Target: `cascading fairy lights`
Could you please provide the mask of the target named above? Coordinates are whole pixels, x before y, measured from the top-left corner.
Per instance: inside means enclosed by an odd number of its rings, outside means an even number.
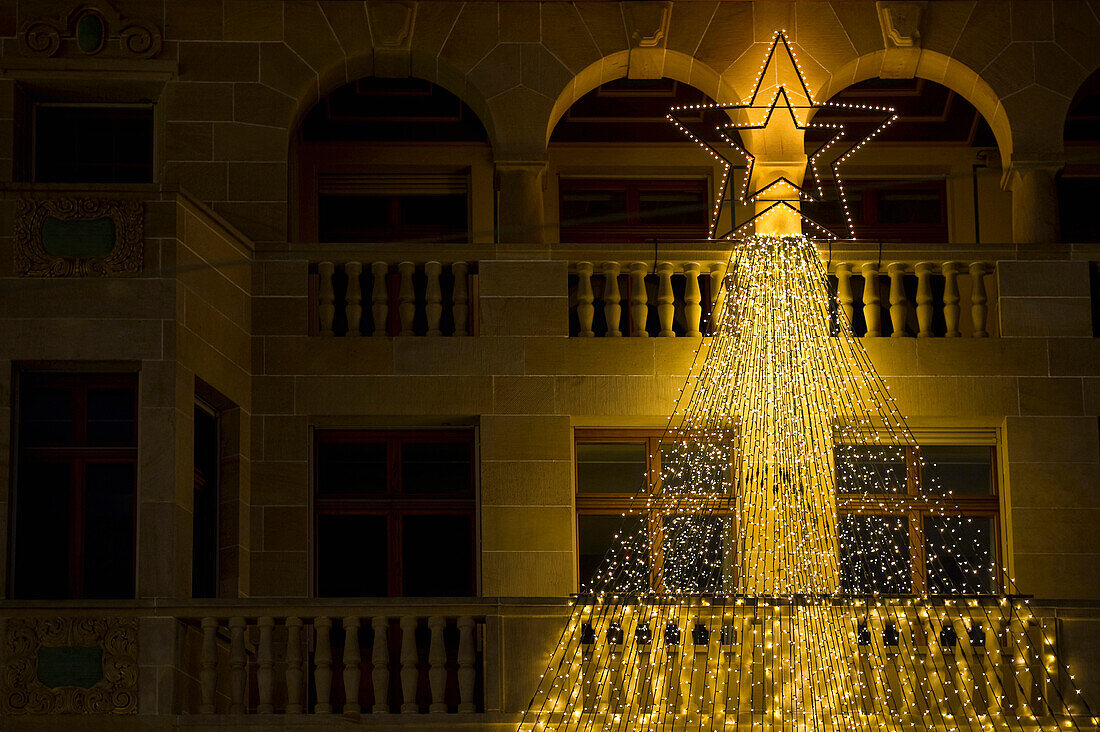
[[[523,730],[682,730],[751,729],[832,730],[1020,730],[1097,725],[1053,651],[1055,641],[1011,590],[1011,579],[998,576],[996,554],[967,547],[966,518],[932,508],[924,528],[937,534],[936,554],[953,558],[956,574],[928,571],[929,585],[916,592],[904,494],[913,475],[920,495],[944,495],[911,432],[835,299],[814,242],[801,235],[756,235],[734,240],[727,273],[715,302],[707,347],[699,352],[653,460],[661,468],[636,495],[597,573],[583,586],[519,729]],[[860,514],[840,515],[837,505],[839,496],[862,505]],[[793,196],[806,197],[804,189],[784,179]],[[791,52],[781,32],[773,41],[768,60],[779,42]],[[757,187],[748,199],[776,184],[774,180]]]

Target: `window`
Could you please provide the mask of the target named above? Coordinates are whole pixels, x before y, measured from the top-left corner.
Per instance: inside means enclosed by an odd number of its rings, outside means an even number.
[[[897,594],[990,594],[1000,590],[997,488],[994,471],[996,449],[988,445],[926,445],[921,447],[837,446],[837,470],[841,586],[846,592]]]
[[[473,436],[471,431],[395,431],[391,432],[324,430],[316,432],[315,473],[316,590],[320,597],[469,596],[475,595],[475,519]]]
[[[709,204],[708,183],[706,179],[638,180],[561,178],[559,183],[560,199],[560,238],[562,242],[589,243],[639,242],[655,239],[698,239],[707,237]]]
[[[665,436],[663,431],[636,431],[577,430],[575,437],[577,491],[579,576],[582,585],[640,594],[647,591],[710,592],[736,587],[734,538],[735,526],[734,495],[732,488],[732,449],[721,444],[706,444]],[[659,480],[661,475],[685,474],[675,466],[691,454],[694,473],[676,480]],[[607,558],[621,568],[613,577],[595,577]],[[700,494],[691,487],[703,485],[706,507],[700,511]],[[714,495],[726,495],[729,499],[713,499]]]
[[[469,239],[468,171],[454,173],[426,174],[322,175],[319,182],[318,217],[319,241],[326,243],[405,242],[417,241],[466,243]]]
[[[1095,223],[1093,209],[1100,193],[1100,176],[1092,176],[1063,174],[1057,181],[1061,232],[1061,241],[1077,243],[1091,243],[1100,242],[1100,230]]]
[[[122,106],[100,107],[84,105],[54,105],[40,104],[35,107],[34,128],[34,180],[38,182],[146,183],[153,181],[153,115],[151,106]]]
[[[194,463],[192,595],[197,598],[212,598],[218,596],[219,512],[219,493],[220,451],[217,413],[210,407],[200,402],[194,407]]]
[[[13,529],[12,595],[20,599],[125,598],[134,597],[135,496],[137,444],[137,377],[132,374],[90,374],[24,373],[19,378],[16,483]]]
[[[948,241],[948,231],[946,201],[946,183],[941,180],[915,181],[854,180],[845,182],[844,190],[855,233],[858,238],[871,240],[932,243]],[[838,232],[847,232],[848,228],[834,187],[826,185],[824,202],[803,202],[802,209],[806,215]]]

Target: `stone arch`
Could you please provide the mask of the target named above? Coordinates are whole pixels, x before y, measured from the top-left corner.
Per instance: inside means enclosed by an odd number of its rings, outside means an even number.
[[[999,96],[987,82],[968,66],[944,54],[923,49],[914,76],[941,84],[959,94],[974,106],[990,126],[995,136],[1003,164],[1008,167],[1014,147],[1013,132],[1005,106]],[[851,85],[877,76],[882,64],[883,51],[876,51],[852,59],[834,73],[818,88],[813,90],[815,101],[824,101]]]
[[[607,82],[626,77],[631,63],[658,71],[653,78],[668,78],[691,86],[720,102],[732,101],[740,98],[730,84],[710,66],[682,52],[658,48],[633,48],[610,54],[592,63],[575,75],[558,95],[555,100],[547,122],[545,137],[547,145],[558,122],[572,104],[589,92]]]
[[[378,74],[378,66],[374,63],[376,50],[372,49],[359,56],[334,58],[324,67],[317,71],[317,85],[297,98],[293,114],[287,129],[292,136],[296,132],[305,116],[314,106],[339,87],[358,79],[376,75],[397,78],[415,78],[433,83],[453,94],[468,105],[477,115],[488,135],[490,146],[495,148],[497,137],[494,121],[485,97],[460,71],[450,66],[442,59],[423,57],[414,50],[395,55],[393,51],[388,51],[386,74]],[[392,73],[394,68],[409,69],[407,74]]]

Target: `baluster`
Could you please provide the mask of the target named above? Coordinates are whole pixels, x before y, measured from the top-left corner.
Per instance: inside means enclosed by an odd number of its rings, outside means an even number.
[[[333,282],[335,268],[333,262],[319,262],[318,267],[319,280],[318,309],[320,336],[334,336],[333,323],[335,312],[334,302],[335,298]]]
[[[900,644],[901,640],[897,618],[895,613],[891,613],[888,621],[884,624],[883,641],[885,655],[884,668],[884,684],[890,711],[896,713],[903,710],[905,705],[905,694],[898,667],[904,668],[904,662],[901,657],[902,649]]]
[[[701,302],[701,294],[699,283],[700,264],[693,262],[687,262],[683,264],[685,277],[684,312],[685,322],[685,335],[689,337],[696,337],[700,335],[700,324],[702,311]]]
[[[604,288],[603,295],[605,319],[607,324],[606,337],[619,337],[623,334],[620,329],[621,309],[620,301],[621,297],[618,282],[620,267],[618,262],[604,262],[602,268],[604,279]]]
[[[360,324],[362,312],[360,276],[362,272],[362,265],[359,261],[345,263],[345,272],[347,276],[347,283],[346,306],[345,311],[348,325],[347,336],[356,337],[360,335]]]
[[[302,619],[295,617],[288,617],[286,621],[287,636],[286,669],[285,674],[287,690],[287,703],[286,710],[287,714],[299,714],[303,712],[302,697],[302,672],[301,635]]]
[[[945,337],[951,338],[960,336],[959,327],[959,316],[960,312],[958,283],[957,279],[961,263],[954,261],[943,262],[942,269],[944,277],[944,314],[946,326]]]
[[[468,283],[467,279],[468,267],[467,262],[459,261],[451,264],[452,274],[454,279],[453,292],[453,304],[452,311],[455,327],[454,336],[468,336],[467,323],[469,310],[468,299]]]
[[[638,672],[636,696],[638,700],[638,711],[643,714],[648,714],[653,711],[654,691],[654,674],[652,637],[640,637],[636,629],[635,641],[638,658],[637,666]],[[653,632],[653,623],[650,621],[650,632]]]
[[[915,673],[912,679],[915,709],[918,714],[925,715],[935,706],[933,702],[937,695],[932,683],[932,679],[935,663],[929,659],[929,645],[927,629],[923,618],[927,612],[923,609],[915,611],[910,620],[910,629],[913,646],[914,658],[913,669],[919,667],[923,673]]]
[[[216,642],[216,635],[219,623],[216,618],[207,617],[202,619],[201,624],[203,635],[200,678],[201,690],[201,703],[199,709],[200,714],[213,714],[215,710],[216,676],[217,649]]]
[[[246,676],[245,657],[245,634],[246,622],[244,617],[233,617],[228,620],[231,634],[229,662],[230,668],[230,694],[231,702],[229,710],[229,714],[243,714],[245,710]]]
[[[850,334],[854,315],[854,298],[851,287],[852,265],[847,262],[838,262],[835,269],[838,285],[837,294],[838,302],[844,313],[844,318],[838,325],[842,328],[847,328]]]
[[[710,321],[709,328],[712,334],[715,330],[714,326],[715,320],[724,304],[725,294],[723,286],[723,282],[726,272],[726,263],[719,262],[711,265],[710,274],[710,296],[711,302]]]
[[[273,678],[273,631],[275,622],[273,617],[259,617],[258,622],[259,634],[257,654],[257,670],[256,675],[257,681],[258,697],[257,714],[270,714],[274,713],[273,696],[274,689]]]
[[[932,337],[933,302],[931,281],[934,265],[929,262],[920,262],[915,265],[914,269],[918,282],[916,294],[916,309],[919,329],[918,337]]]
[[[388,289],[386,280],[389,268],[387,262],[377,261],[372,264],[372,312],[374,324],[373,337],[387,337],[387,321],[389,313],[389,300]]]
[[[648,266],[645,262],[633,262],[630,271],[631,290],[630,297],[630,309],[632,330],[631,335],[635,337],[648,337],[646,326],[648,315],[647,295],[645,282]]]
[[[887,267],[890,280],[890,292],[889,296],[890,308],[890,315],[892,327],[892,337],[898,338],[906,336],[906,325],[908,305],[904,284],[904,278],[906,266],[902,263],[894,262]]]
[[[371,623],[374,634],[372,653],[372,678],[374,694],[374,703],[371,711],[376,714],[389,712],[388,696],[390,679],[389,662],[388,629],[388,617],[372,617]]]
[[[675,308],[675,304],[671,280],[673,269],[672,263],[666,261],[658,264],[657,269],[659,280],[657,299],[657,308],[660,326],[659,336],[664,337],[674,337],[673,323]]]
[[[417,652],[415,636],[415,632],[417,625],[417,617],[403,616],[400,620],[400,627],[402,631],[401,652],[400,656],[401,666],[400,674],[402,690],[402,696],[401,713],[406,714],[414,714],[419,712],[416,698],[418,674],[417,663]]]
[[[313,620],[316,634],[315,667],[314,678],[316,695],[315,714],[328,714],[332,712],[331,693],[332,672],[331,668],[332,656],[330,639],[331,619],[326,617],[319,617]]]
[[[881,337],[881,308],[878,290],[878,273],[876,264],[868,262],[862,265],[861,270],[864,278],[863,299],[863,307],[864,317],[867,329],[866,337]]]
[[[473,713],[477,709],[473,697],[475,682],[475,671],[474,666],[476,658],[474,644],[475,623],[471,616],[462,616],[458,618],[459,642],[457,653],[459,699],[458,712],[463,713]]]
[[[442,267],[438,261],[430,261],[425,264],[425,272],[427,279],[425,294],[425,309],[428,329],[427,336],[441,336],[440,323],[442,312],[442,297],[440,283],[440,279]]]
[[[874,706],[873,694],[874,684],[874,673],[871,663],[871,635],[873,631],[871,620],[866,614],[857,620],[857,642],[859,693],[861,710],[866,714],[872,713]],[[863,624],[863,629],[858,627],[859,622]]]
[[[592,324],[594,315],[593,294],[591,279],[594,266],[589,262],[584,261],[576,263],[576,269],[578,278],[577,293],[577,306],[576,310],[579,322],[579,337],[591,337],[595,334],[592,329]]]
[[[400,285],[398,297],[398,313],[400,321],[399,336],[414,336],[413,323],[415,312],[415,294],[413,282],[415,267],[414,263],[407,261],[399,263]]]
[[[1001,698],[1000,705],[1003,714],[1016,713],[1019,705],[1016,670],[1014,641],[1012,636],[1013,632],[1012,611],[1011,607],[1006,607],[1005,614],[1000,619],[1000,626],[998,636],[1000,662],[999,666],[1000,670]]]
[[[431,693],[430,713],[444,713],[448,710],[444,698],[446,682],[446,650],[443,637],[447,619],[441,616],[431,616],[428,620],[428,626],[430,630],[429,665],[429,681]]]
[[[971,292],[971,310],[973,329],[972,336],[976,338],[988,337],[987,324],[988,320],[987,293],[985,283],[985,277],[990,271],[989,263],[980,261],[969,264],[972,285]]]
[[[581,643],[581,667],[580,690],[582,698],[582,712],[589,713],[595,711],[598,697],[598,659],[594,652],[594,643],[587,643],[582,638]]]
[[[358,636],[359,618],[352,616],[343,618],[343,627],[345,634],[345,639],[343,660],[344,666],[343,674],[345,701],[343,708],[344,715],[356,716],[360,714],[359,694],[361,674],[360,668],[361,654]]]

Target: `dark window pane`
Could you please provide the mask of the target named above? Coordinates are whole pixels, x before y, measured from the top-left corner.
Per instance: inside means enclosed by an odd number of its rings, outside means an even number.
[[[135,472],[133,463],[88,463],[85,467],[85,494],[84,581],[83,596],[87,598],[125,598],[134,596],[134,506]]]
[[[319,597],[383,597],[388,595],[388,572],[389,568],[387,518],[382,515],[320,515],[317,520],[317,589]]]
[[[661,443],[661,492],[710,496],[729,496],[732,487],[731,472],[731,446],[720,443],[709,443],[688,439]]]
[[[345,442],[327,441],[323,437],[318,449],[318,491],[319,495],[362,494],[384,495],[387,490],[387,446],[385,442]]]
[[[651,190],[642,190],[639,194],[639,223],[659,225],[707,225],[707,205],[705,191]]]
[[[90,388],[87,393],[87,442],[92,443],[104,443],[115,444],[135,442],[135,402],[136,394],[132,388]]]
[[[663,563],[663,581],[665,591],[674,593],[709,594],[723,591],[726,583],[725,578],[731,575],[734,552],[731,520],[727,517],[710,515],[664,516],[662,541]]]
[[[995,567],[996,555],[994,521],[993,517],[947,516],[927,516],[924,520],[925,546],[929,593],[934,594],[988,594],[997,591],[997,582]]]
[[[153,123],[152,109],[116,108],[99,108],[79,106],[38,106],[35,110],[35,181],[44,182],[136,183],[152,181]]]
[[[613,493],[634,495],[644,487],[647,460],[645,443],[577,443],[576,448],[577,474],[577,493],[582,494]]]
[[[71,442],[74,438],[73,429],[73,393],[71,388],[53,388],[31,384],[24,386],[19,407],[22,417],[22,428],[20,439],[26,444],[59,444]]]
[[[72,465],[67,462],[54,462],[25,459],[20,462],[15,535],[15,597],[22,599],[56,599],[70,597],[70,554]]]
[[[468,210],[466,193],[437,195],[406,195],[398,197],[399,201],[397,220],[399,231],[415,233],[419,228],[434,227],[454,233],[465,233],[467,228],[467,216]]]
[[[940,190],[886,190],[880,191],[877,200],[878,206],[877,215],[879,224],[937,224],[942,222],[942,198]]]
[[[470,596],[474,595],[473,574],[473,517],[468,515],[409,515],[402,518],[402,587],[404,596],[429,596],[452,597]]]
[[[218,496],[219,448],[217,417],[197,406],[194,411],[194,477],[192,595],[198,598],[216,597],[218,588],[218,555],[219,551],[218,518],[219,500]]]
[[[921,454],[924,460],[923,473],[922,492],[932,494],[952,494],[958,496],[983,496],[992,494],[992,450],[987,446],[927,446],[921,448]]]
[[[1100,178],[1062,176],[1057,180],[1062,241],[1078,243],[1091,243],[1100,242],[1100,226],[1096,225],[1094,210],[1096,201],[1100,199]],[[1089,127],[1094,130],[1099,126],[1092,122]]]
[[[390,203],[389,198],[377,196],[320,196],[319,201],[318,216],[319,238],[321,242],[329,243],[338,242],[363,242],[384,241],[391,238]]]
[[[466,442],[404,442],[401,447],[401,489],[404,494],[472,494],[471,471],[471,444]]]
[[[837,493],[868,493],[907,492],[907,474],[905,448],[887,445],[879,446],[856,446],[839,444],[834,447]]]
[[[911,590],[911,576],[908,517],[902,516],[864,515],[841,515],[838,524],[841,583],[842,590],[855,594],[868,594],[876,592],[886,594],[908,594]]]
[[[576,190],[562,192],[560,218],[563,226],[575,226],[588,224],[611,225],[628,223],[627,198],[626,192],[621,190]]]
[[[649,568],[644,516],[597,515],[581,514],[578,518],[579,580],[582,588],[629,593],[645,592],[649,585]],[[602,567],[613,567],[613,573],[597,576]],[[605,565],[604,560],[609,550],[614,554]]]

